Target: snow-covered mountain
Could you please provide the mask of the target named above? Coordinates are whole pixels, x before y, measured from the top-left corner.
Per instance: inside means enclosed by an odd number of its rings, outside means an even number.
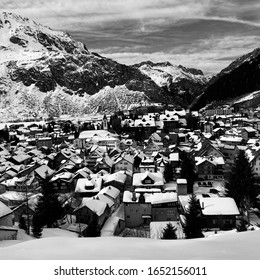
[[[207,86],[197,100],[195,100],[192,106],[194,109],[198,109],[204,107],[205,105],[215,101],[224,101],[228,99],[230,103],[233,98],[234,102],[241,97],[243,98],[244,95],[250,94],[260,90],[260,47],[251,52],[240,57],[231,63],[231,64],[216,75],[212,77]],[[259,98],[255,95],[251,95],[251,106],[257,107],[260,103]],[[254,96],[257,98],[255,100]]]
[[[193,83],[201,85],[204,81],[202,73],[190,73],[186,68],[179,66],[179,72],[174,70],[174,66],[167,64],[154,66],[149,70],[144,63],[141,67],[124,65],[95,53],[91,53],[84,44],[73,40],[68,33],[56,31],[23,17],[10,13],[0,13],[0,116],[2,120],[13,119],[28,114],[40,115],[44,114],[55,115],[74,112],[83,113],[94,112],[98,110],[114,111],[120,109],[122,104],[140,104],[140,102],[166,102],[181,105],[189,103],[193,91],[190,82],[195,76],[197,80]],[[165,81],[158,82],[155,78],[156,71]],[[183,88],[178,82],[185,76],[186,78]],[[183,77],[180,79],[180,71]],[[187,93],[191,96],[187,99]],[[98,93],[98,97],[93,96]]]
[[[183,66],[179,65],[173,65],[169,62],[154,63],[150,61],[146,61],[139,64],[132,65],[138,68],[142,73],[148,76],[159,86],[163,88],[170,94],[176,98],[178,102],[185,106],[189,105],[203,88],[204,88],[210,77],[205,76],[201,70],[192,68],[187,68]]]
[[[89,52],[85,45],[72,39],[69,34],[53,30],[26,18],[10,13],[1,13],[0,18],[0,117],[4,120],[12,119],[29,114],[41,115],[44,113],[50,115],[57,115],[61,113],[88,113],[89,108],[91,112],[104,107],[102,103],[97,105],[96,98],[93,98],[93,105],[91,96],[101,91],[104,95],[109,94],[114,90],[118,93],[122,85],[122,91],[120,97],[124,95],[131,96],[131,100],[137,103],[144,101],[160,101],[164,99],[163,90],[148,77],[142,74],[138,69],[123,65],[94,53]],[[115,106],[108,107],[106,103],[106,110],[116,110]],[[139,93],[131,95],[132,92]],[[138,99],[133,98],[138,95]],[[108,86],[110,91],[106,90]]]

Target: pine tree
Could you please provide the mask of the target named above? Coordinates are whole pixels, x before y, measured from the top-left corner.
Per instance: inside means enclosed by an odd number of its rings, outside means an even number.
[[[43,225],[42,222],[41,217],[37,215],[34,215],[32,221],[32,232],[34,237],[39,238],[42,236]]]
[[[170,164],[168,162],[166,165],[165,163],[164,177],[166,182],[172,181],[173,179],[173,170]]]
[[[22,229],[26,231],[27,229],[27,227],[25,219],[22,215],[19,220],[19,228]]]
[[[185,214],[185,224],[183,229],[187,239],[204,237],[203,233],[202,232],[202,223],[201,212],[200,208],[199,203],[195,195],[192,195],[189,200],[188,208],[186,213]]]
[[[188,193],[193,193],[193,186],[194,182],[196,179],[195,163],[193,159],[185,152],[184,151],[181,155],[182,162],[181,165],[181,175],[180,173],[181,178],[185,178],[187,181],[187,187]]]
[[[42,187],[42,194],[39,198],[35,209],[35,214],[41,221],[42,225],[49,227],[53,227],[57,226],[57,221],[63,217],[63,210],[62,205],[58,198],[58,194],[54,193],[51,186],[48,182],[49,181],[45,180]]]
[[[254,183],[255,182],[254,177],[253,171],[250,163],[245,153],[245,151],[241,150],[235,160],[229,175],[228,181],[226,185],[226,195],[229,197],[235,198],[234,199],[242,214],[246,211],[247,215],[248,223],[249,221],[249,210],[251,202],[256,198]]]
[[[161,239],[177,239],[176,230],[178,229],[175,227],[170,223],[168,223],[166,227],[166,228],[163,229],[163,231]]]
[[[99,237],[100,235],[100,228],[98,224],[98,220],[96,215],[95,215],[92,220],[89,224],[86,232],[86,237]]]

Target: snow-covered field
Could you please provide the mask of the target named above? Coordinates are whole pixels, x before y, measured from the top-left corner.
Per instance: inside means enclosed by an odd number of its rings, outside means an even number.
[[[223,233],[223,232],[200,239],[184,240],[163,240],[136,238],[110,237],[88,238],[75,238],[77,235],[58,229],[45,230],[42,239],[33,239],[11,245],[11,241],[1,241],[6,242],[5,247],[0,247],[0,260],[37,260],[41,259],[46,260],[91,260],[95,259],[104,260],[170,260],[243,260],[260,260],[260,230],[251,231],[238,233],[234,231]]]

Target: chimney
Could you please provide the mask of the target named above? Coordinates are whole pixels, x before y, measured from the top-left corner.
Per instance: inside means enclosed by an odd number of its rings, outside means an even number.
[[[132,192],[132,201],[136,202],[135,201],[137,200],[136,193],[134,192]]]

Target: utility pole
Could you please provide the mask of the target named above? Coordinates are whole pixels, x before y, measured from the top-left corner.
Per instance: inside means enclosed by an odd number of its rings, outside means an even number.
[[[26,197],[26,201],[27,215],[27,235],[30,235],[30,224],[29,209],[28,194],[28,187],[27,183],[28,175],[25,180]]]

